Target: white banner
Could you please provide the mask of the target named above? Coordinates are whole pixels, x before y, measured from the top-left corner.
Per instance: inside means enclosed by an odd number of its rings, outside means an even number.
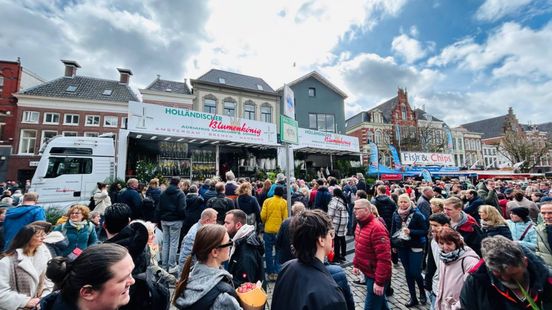
[[[284,85],[284,114],[292,119],[295,119],[295,108],[294,97],[294,93],[288,85]]]
[[[332,133],[323,132],[304,128],[298,128],[298,136],[299,144],[291,146],[293,149],[310,148],[317,148],[325,150],[347,151],[353,153],[359,153],[359,141],[357,137],[350,136]]]
[[[158,135],[237,142],[250,144],[277,145],[277,136],[276,125],[272,123],[257,121],[207,113],[185,109],[169,107],[158,105],[129,101],[128,130],[132,132],[137,132]]]
[[[453,154],[433,153],[409,152],[401,152],[401,159],[403,165],[432,165],[453,166],[454,163]]]

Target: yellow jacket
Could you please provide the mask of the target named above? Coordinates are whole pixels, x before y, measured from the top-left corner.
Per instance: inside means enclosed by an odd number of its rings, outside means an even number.
[[[287,201],[281,197],[276,195],[271,198],[266,199],[263,204],[261,214],[261,220],[265,225],[264,229],[265,233],[277,233],[279,230],[282,223],[288,216]]]

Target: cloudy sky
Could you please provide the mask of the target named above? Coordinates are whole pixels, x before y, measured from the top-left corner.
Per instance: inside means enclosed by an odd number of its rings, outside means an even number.
[[[174,1],[164,0],[52,0],[0,0],[0,59],[14,60],[20,57],[24,67],[48,80],[63,75],[63,66],[58,59],[75,59],[82,67],[77,74],[110,79],[118,79],[117,67],[130,68],[134,74],[131,85],[135,90],[146,87],[159,73],[163,79],[180,80],[198,77],[212,68],[216,68],[261,77],[275,89],[313,70],[317,70],[349,95],[346,104],[347,117],[370,108],[396,95],[398,85],[408,89],[410,103],[455,126],[464,123],[505,114],[510,105],[523,123],[539,123],[552,121],[552,2],[548,0],[351,0],[344,1],[298,0],[271,1],[245,0]]]

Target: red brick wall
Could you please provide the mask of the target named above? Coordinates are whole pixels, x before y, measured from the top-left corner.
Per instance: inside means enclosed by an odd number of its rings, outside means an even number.
[[[0,114],[10,114],[5,116],[0,116],[0,122],[5,123],[5,124],[2,128],[2,133],[0,137],[0,145],[13,145],[15,134],[17,107],[16,103],[17,99],[11,95],[19,90],[22,68],[18,62],[0,61],[0,74],[4,79],[3,87],[0,93]]]

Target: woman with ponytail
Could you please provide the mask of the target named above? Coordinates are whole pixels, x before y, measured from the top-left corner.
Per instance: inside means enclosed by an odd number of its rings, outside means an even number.
[[[180,280],[177,284],[175,291],[175,296],[173,302],[176,307],[180,309],[242,309],[239,305],[234,288],[232,285],[232,275],[221,267],[222,263],[229,259],[230,248],[233,244],[224,226],[216,224],[210,224],[201,227],[197,233],[191,254],[187,257]],[[192,259],[194,255],[198,262],[192,267]]]
[[[72,263],[69,258],[55,257],[48,265],[47,274],[55,283],[60,290],[53,293],[42,299],[40,305],[41,310],[95,309],[110,310],[116,310],[130,302],[129,288],[135,281],[131,274],[134,266],[131,256],[126,249],[118,244],[107,244],[88,246]]]

